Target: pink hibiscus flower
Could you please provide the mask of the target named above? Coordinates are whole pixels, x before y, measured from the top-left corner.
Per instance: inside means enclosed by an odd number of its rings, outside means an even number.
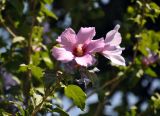
[[[120,27],[120,25],[116,25],[114,29],[110,31],[106,34],[106,37],[104,41],[105,45],[101,53],[107,58],[111,60],[111,62],[112,62],[117,65],[121,65],[125,66],[125,61],[123,57],[121,55],[123,49],[124,51],[124,48],[122,48],[119,46],[121,42],[122,38],[120,33],[118,31]]]
[[[95,62],[96,61],[94,57],[94,53],[99,52],[103,49],[104,45],[104,40],[103,38],[95,40],[92,40],[96,33],[95,30],[95,28],[93,27],[84,28],[82,27],[78,33],[77,36],[73,29],[69,28],[64,31],[58,38],[57,41],[60,45],[60,47],[53,47],[52,51],[52,55],[59,61],[66,63],[74,60],[78,64],[82,66],[87,67],[93,65]]]

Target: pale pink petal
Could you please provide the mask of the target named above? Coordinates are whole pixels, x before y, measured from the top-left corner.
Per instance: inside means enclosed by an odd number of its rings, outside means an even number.
[[[102,50],[104,47],[105,43],[104,42],[104,38],[102,38],[95,40],[91,40],[91,42],[87,45],[86,50],[86,52],[91,53],[98,52],[102,51]]]
[[[103,54],[106,58],[110,59],[113,64],[125,66],[125,59],[120,55],[113,55]]]
[[[59,43],[61,43],[61,36],[58,36],[59,37],[55,40]]]
[[[73,47],[73,46],[76,42],[77,41],[77,37],[73,29],[69,28],[67,29],[58,37],[57,42],[58,42],[64,46],[67,47],[71,47],[69,48]]]
[[[103,49],[102,53],[110,55],[119,55],[123,52],[121,51],[124,50],[124,48],[122,48],[119,46],[115,46],[105,45],[105,47]]]
[[[87,67],[93,65],[95,62],[96,61],[94,57],[88,54],[85,55],[81,57],[76,57],[75,60],[77,63],[78,64],[82,66]]]
[[[121,35],[118,31],[119,27],[119,25],[115,25],[117,26],[114,28],[115,29],[110,31],[106,34],[105,43],[112,46],[116,46],[120,44],[122,39]]]
[[[81,28],[77,35],[78,43],[79,44],[87,44],[92,40],[95,35],[96,34],[95,29],[94,27],[84,27],[86,28],[81,27]]]
[[[56,60],[60,61],[64,63],[68,62],[72,60],[73,60],[74,56],[73,55],[70,51],[68,51],[65,49],[64,48],[60,48],[54,47],[52,50],[52,54]]]
[[[120,25],[118,23],[114,28],[114,30],[118,31],[120,27]]]

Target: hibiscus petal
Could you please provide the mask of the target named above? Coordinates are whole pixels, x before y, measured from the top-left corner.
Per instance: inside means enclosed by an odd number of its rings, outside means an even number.
[[[73,55],[71,52],[66,50],[67,49],[54,47],[52,50],[52,54],[55,58],[56,59],[59,61],[63,62],[64,63],[68,62],[72,60],[73,60],[74,56]]]
[[[88,54],[85,55],[81,57],[76,57],[75,60],[77,63],[78,64],[82,66],[88,67],[89,66],[93,65],[95,63],[96,59],[92,56]]]
[[[113,28],[115,29],[110,31],[106,34],[105,43],[111,45],[112,46],[116,46],[120,44],[122,39],[121,35],[118,31],[118,30],[120,26],[118,25],[115,26],[117,27]]]
[[[61,43],[62,39],[61,41],[61,36],[57,36],[59,37],[55,40],[59,43]]]
[[[93,40],[87,45],[86,50],[87,52],[91,53],[95,52],[99,52],[102,51],[103,47],[104,48],[105,43],[104,42],[104,38],[99,38],[101,39]]]
[[[71,48],[76,42],[77,41],[77,37],[73,29],[69,28],[67,29],[58,37],[57,42],[58,42],[64,46]]]
[[[120,55],[113,55],[103,54],[106,58],[110,59],[113,64],[125,66],[125,59]]]
[[[124,50],[124,48],[122,48],[119,46],[113,46],[105,45],[104,49],[103,49],[102,53],[109,55],[119,55],[123,52],[121,51]]]
[[[114,64],[119,65],[125,66],[125,59],[120,55],[112,55],[114,56],[110,56],[110,59]]]
[[[95,29],[94,27],[87,27],[85,28],[81,27],[81,28],[77,35],[78,40],[78,44],[88,44],[92,39],[95,35],[96,34]]]

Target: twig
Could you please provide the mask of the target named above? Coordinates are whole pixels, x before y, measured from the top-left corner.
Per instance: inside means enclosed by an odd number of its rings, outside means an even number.
[[[35,116],[38,111],[40,110],[43,105],[43,103],[44,103],[50,94],[52,94],[54,93],[55,89],[53,89],[50,93],[49,95],[46,95],[44,96],[42,100],[34,109],[31,115],[31,116]]]
[[[36,106],[32,112],[31,116],[35,116],[38,111],[41,110],[41,106],[42,107],[44,102],[45,102],[48,97],[49,96],[53,94],[54,94],[55,91],[58,87],[59,89],[60,83],[62,78],[60,77],[62,76],[61,73],[60,74],[58,70],[57,73],[56,78],[57,76],[56,84],[54,88],[52,87],[50,91],[50,88],[48,92],[47,90],[45,93],[45,95],[42,100],[41,103],[40,103]]]
[[[103,109],[105,99],[103,102],[99,102],[97,108],[96,107],[96,111],[94,115],[95,116],[101,116],[99,115]]]
[[[31,31],[28,38],[28,43],[27,50],[28,48],[27,53],[27,62],[28,66],[30,64],[32,64],[32,38],[33,40],[32,36],[33,32],[33,27],[35,23],[36,19],[35,21],[35,14],[32,19],[31,26]],[[32,76],[31,70],[29,69],[28,68],[27,74],[27,78],[25,83],[24,84],[24,91],[26,99],[25,100],[25,104],[28,105],[28,102],[30,98],[29,94],[31,86],[32,86],[31,80]],[[34,7],[31,9],[29,9],[34,11],[35,7],[35,3],[33,0],[31,6],[32,6]]]
[[[3,26],[9,33],[11,35],[14,37],[16,37],[16,34],[3,22],[5,21],[1,21],[1,23]]]

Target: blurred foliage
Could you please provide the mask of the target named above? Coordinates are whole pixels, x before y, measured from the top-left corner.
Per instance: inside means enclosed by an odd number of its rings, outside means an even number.
[[[44,115],[50,113],[53,115],[59,114],[62,116],[68,116],[75,105],[85,111],[81,116],[101,116],[105,115],[118,116],[116,115],[125,116],[159,116],[160,114],[160,60],[160,2],[155,0],[72,0],[18,0],[1,0],[0,3],[0,115],[4,116],[17,115],[15,116]],[[121,25],[122,45],[126,49],[122,52],[128,66],[124,67],[118,67],[113,65],[101,55],[97,56],[98,60],[97,68],[90,67],[87,69],[78,69],[70,67],[66,64],[62,64],[53,59],[51,52],[52,47],[56,44],[55,40],[66,27],[71,27],[77,30],[81,27],[93,26],[96,27],[96,38],[105,37],[106,32],[112,29],[117,23]],[[98,95],[98,102],[91,103],[87,104],[87,111],[85,108],[85,101],[95,93]],[[67,105],[68,109],[64,109],[64,105],[61,98],[65,96],[71,98],[73,102]]]

